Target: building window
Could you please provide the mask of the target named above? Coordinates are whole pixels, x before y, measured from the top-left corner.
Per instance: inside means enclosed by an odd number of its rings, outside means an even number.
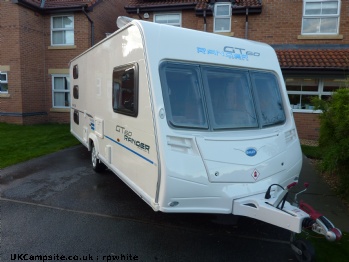
[[[340,5],[340,0],[304,0],[303,11],[302,34],[306,35],[313,34],[339,34],[339,27]]]
[[[231,16],[232,14],[231,3],[216,3],[214,7],[214,32],[231,32]]]
[[[0,70],[0,93],[8,93],[8,83],[7,72],[1,72]]]
[[[333,92],[340,88],[344,88],[348,86],[348,79],[324,78],[307,78],[285,77],[285,81],[288,94],[290,102],[292,108],[301,111],[313,111],[314,107],[311,100],[315,97],[318,97],[323,100],[328,100],[332,96]]]
[[[137,117],[138,113],[138,68],[137,64],[133,64],[135,65],[130,65],[119,68],[114,68],[113,75],[112,105],[115,112],[135,117]]]
[[[59,45],[74,45],[74,18],[75,17],[66,15],[64,16],[55,16],[51,17],[51,44],[52,46]]]
[[[179,13],[165,13],[167,14],[161,13],[163,14],[155,14],[154,17],[154,22],[157,23],[170,25],[174,26],[181,27],[181,14]]]
[[[52,84],[53,90],[52,94],[53,108],[69,108],[70,106],[70,82],[69,75],[53,75],[52,78]]]

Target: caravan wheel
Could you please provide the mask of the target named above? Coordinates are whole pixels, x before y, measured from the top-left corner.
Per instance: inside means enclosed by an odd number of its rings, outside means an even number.
[[[93,143],[92,144],[91,155],[91,159],[93,170],[98,173],[104,171],[106,168],[104,164],[100,161],[97,155],[97,151]]]
[[[309,241],[305,240],[297,240],[293,242],[294,246],[299,249],[300,252],[301,250],[301,254],[297,253],[297,252],[295,253],[297,260],[297,261],[304,262],[310,262],[314,261],[315,257],[315,251],[312,245]]]

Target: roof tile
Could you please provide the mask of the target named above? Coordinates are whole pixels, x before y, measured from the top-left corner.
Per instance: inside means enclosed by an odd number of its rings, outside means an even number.
[[[276,50],[277,55],[280,63],[281,68],[340,68],[347,69],[349,66],[349,49],[336,50],[324,49],[310,49],[308,50]]]

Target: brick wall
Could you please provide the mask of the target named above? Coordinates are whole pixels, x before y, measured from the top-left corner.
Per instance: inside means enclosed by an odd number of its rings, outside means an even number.
[[[249,23],[248,38],[254,40],[265,42],[271,44],[349,44],[349,39],[345,37],[342,39],[298,39],[298,37],[301,33],[302,20],[303,4],[303,0],[262,0],[263,5],[262,14],[249,15]],[[349,36],[349,16],[347,15],[349,11],[349,1],[341,1],[341,7],[340,26],[339,33],[344,36]],[[245,33],[245,15],[240,16],[233,16],[232,23],[232,30],[237,37],[244,37]]]
[[[116,21],[118,16],[128,16],[124,8],[124,1],[104,1],[102,5],[97,6],[92,13],[89,14],[91,18],[94,22],[95,32],[95,43],[99,42],[106,37],[106,33],[113,33],[118,29],[116,25]]]
[[[298,134],[301,139],[316,140],[318,140],[319,136],[319,126],[320,128],[319,114],[315,113],[294,113],[294,118],[296,123],[297,129]]]
[[[0,121],[5,122],[23,124],[30,124],[46,122],[53,122],[66,123],[70,121],[70,113],[66,110],[52,110],[52,75],[49,74],[49,70],[67,70],[69,66],[69,61],[90,47],[91,43],[91,28],[90,23],[84,13],[80,12],[74,13],[74,21],[75,47],[66,49],[59,49],[51,48],[51,35],[50,31],[51,15],[43,15],[6,0],[0,2],[0,35],[1,47],[0,66],[9,66],[8,78],[9,94],[5,96],[0,96]],[[117,29],[116,22],[118,15],[126,15],[121,1],[104,1],[99,4],[88,14],[94,23],[95,44],[106,37],[105,33],[112,33]]]
[[[19,18],[19,32],[20,54],[20,68],[21,79],[20,88],[22,95],[22,112],[30,115],[23,118],[23,122],[24,124],[36,122],[35,119],[40,119],[40,121],[48,121],[42,116],[38,117],[30,116],[36,113],[41,113],[45,112],[47,103],[45,93],[45,77],[44,73],[45,63],[44,36],[44,30],[43,17],[37,13],[25,8],[18,8]]]
[[[8,71],[8,87],[10,96],[6,97],[0,97],[0,113],[5,112],[22,112],[22,101],[21,82],[20,49],[19,37],[20,33],[18,8],[9,2],[1,1],[0,4],[0,39],[1,43],[0,62],[0,66],[9,66],[11,71]],[[10,117],[11,122],[22,124],[22,118]],[[5,121],[7,117],[0,115],[0,121]]]
[[[262,10],[261,14],[249,14],[248,19],[248,39],[265,42],[269,44],[349,44],[349,37],[344,37],[349,35],[349,6],[349,1],[341,1],[340,31],[339,34],[344,35],[343,39],[304,39],[298,38],[301,34],[303,4],[303,0],[262,0]],[[203,31],[204,25],[204,20],[202,16],[196,16],[194,10],[182,10],[182,27],[194,29]],[[246,24],[246,18],[245,14],[232,14],[232,31],[235,37],[245,38]],[[213,16],[207,16],[207,32],[213,32]],[[146,12],[151,16],[147,19],[142,19],[149,21],[153,21],[153,12]],[[134,14],[127,15],[139,20],[138,15]],[[145,13],[140,11],[141,18]]]

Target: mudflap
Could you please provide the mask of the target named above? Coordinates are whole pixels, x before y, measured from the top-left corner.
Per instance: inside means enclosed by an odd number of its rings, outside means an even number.
[[[297,207],[292,205],[288,202],[283,199],[283,191],[278,192],[274,192],[273,196],[268,199],[265,198],[265,193],[250,196],[233,200],[233,209],[232,214],[237,215],[244,216],[256,219],[291,231],[299,234],[302,230],[302,223],[304,219],[310,217],[307,213]],[[282,201],[280,201],[280,197]]]

